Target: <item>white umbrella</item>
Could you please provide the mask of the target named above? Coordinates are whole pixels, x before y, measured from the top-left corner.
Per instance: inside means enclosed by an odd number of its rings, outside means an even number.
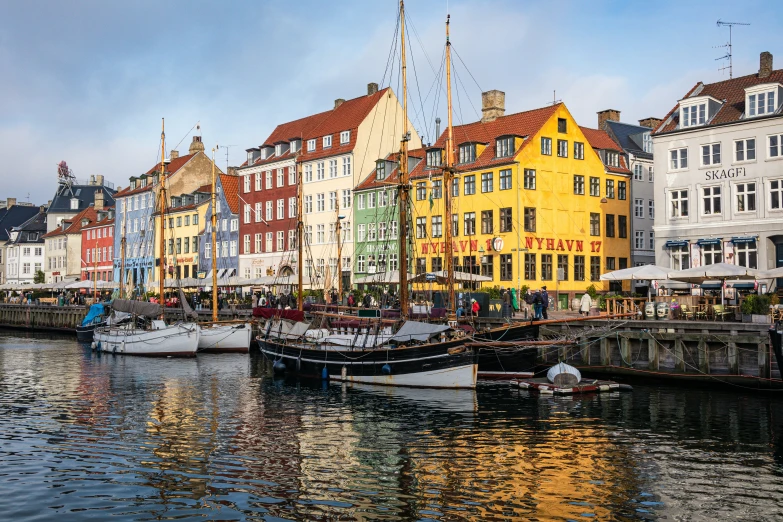
[[[726,279],[757,279],[759,273],[757,270],[737,265],[726,263],[716,263],[714,264],[677,271],[673,271],[668,274],[669,279],[700,284],[708,280],[721,280],[723,283],[721,290],[721,304],[724,304],[725,286]]]
[[[783,267],[779,267],[763,271],[759,271],[758,276],[759,279],[766,279],[783,278]]]
[[[667,279],[671,269],[653,265],[642,265],[644,266],[632,267],[606,273],[600,276],[600,281],[614,281],[637,280],[662,280]]]

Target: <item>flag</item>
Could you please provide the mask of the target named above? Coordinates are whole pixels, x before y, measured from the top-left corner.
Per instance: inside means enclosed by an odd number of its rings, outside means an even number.
[[[429,196],[429,202],[430,210],[431,212],[434,206],[433,192],[431,189]]]

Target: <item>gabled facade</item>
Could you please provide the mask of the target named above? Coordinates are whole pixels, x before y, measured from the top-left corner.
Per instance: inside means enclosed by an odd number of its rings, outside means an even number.
[[[9,233],[9,239],[6,250],[7,254],[6,269],[6,281],[12,283],[33,283],[36,272],[43,271],[44,261],[44,240],[43,236],[46,232],[47,226],[47,220],[46,207],[40,207],[39,212],[20,225],[11,229]]]
[[[773,70],[771,53],[761,53],[759,72],[711,84],[697,83],[674,107],[653,133],[655,156],[655,199],[660,204],[655,218],[656,264],[679,269],[724,262],[761,269],[783,266],[783,70]]]
[[[154,254],[156,260],[163,259],[166,278],[178,278],[198,277],[200,259],[199,250],[204,229],[206,212],[210,202],[210,187],[197,189],[192,195],[181,195],[173,198],[172,206],[166,210],[166,222],[163,227],[166,252],[161,256],[159,241],[155,241]],[[159,280],[157,269],[151,272],[152,291],[155,291],[155,283]],[[155,217],[155,230],[160,230],[160,215],[157,211]]]
[[[158,204],[160,165],[159,163],[140,176],[130,178],[130,186],[115,194],[116,210],[114,241],[114,257],[115,280],[131,284],[141,291],[147,289],[153,280],[156,263],[155,250],[157,246],[153,216]],[[211,183],[213,161],[205,154],[201,136],[194,136],[187,155],[181,157],[177,151],[171,151],[170,156],[165,165],[167,193],[169,197],[168,205],[171,205],[172,195],[189,194],[207,183]],[[122,253],[121,243],[123,235],[126,239],[125,266],[125,277],[120,277],[119,271],[122,264],[120,257]]]
[[[99,206],[108,207],[114,205],[114,195],[116,191],[111,183],[105,181],[102,175],[91,176],[90,181],[78,181],[71,178],[60,178],[58,182],[58,188],[48,208],[47,227],[47,233],[61,227],[61,222],[71,218],[98,201]]]
[[[40,212],[40,208],[29,204],[18,205],[15,198],[8,198],[5,203],[1,202],[2,208],[0,208],[0,284],[6,283],[6,276],[7,244],[9,240],[9,234],[10,230],[20,225]]]
[[[426,149],[426,159],[412,171],[412,230],[415,235],[413,267],[417,273],[445,270],[443,232],[446,226],[452,226],[455,270],[485,275],[493,280],[485,286],[548,288],[549,293],[564,308],[572,297],[581,295],[589,285],[608,290],[599,280],[602,272],[628,266],[630,254],[628,235],[628,171],[619,146],[603,131],[579,127],[563,103],[515,114],[504,115],[504,93],[490,90],[482,96],[483,117],[481,121],[454,128],[455,179],[451,187],[441,187],[446,137],[444,132],[433,146]],[[444,216],[443,190],[452,190],[452,216]]]
[[[337,220],[341,220],[342,257],[344,288],[349,286],[354,247],[351,218],[352,189],[374,169],[379,152],[383,157],[399,148],[403,127],[401,106],[390,88],[379,90],[375,83],[368,85],[367,94],[350,100],[337,99],[331,110],[278,126],[260,148],[248,150],[248,165],[239,170],[244,177],[240,203],[243,207],[240,231],[242,246],[240,257],[240,275],[253,276],[296,273],[297,171],[303,175],[303,218],[305,230],[305,259],[312,262],[303,269],[308,283],[320,288],[337,287]],[[415,131],[411,128],[410,148],[420,147],[421,141]]]
[[[114,272],[113,267],[114,229],[115,231],[114,208],[96,211],[95,220],[91,223],[84,225],[81,229],[81,280],[113,281]]]
[[[44,269],[46,283],[54,283],[64,281],[77,281],[82,277],[84,262],[82,243],[82,228],[95,222],[97,215],[96,209],[91,205],[72,217],[62,220],[59,227],[49,232],[44,235],[46,259]]]
[[[239,180],[237,176],[224,174],[216,177],[216,252],[212,251],[211,245],[213,232],[211,222],[212,216],[211,195],[206,210],[199,249],[199,271],[204,273],[209,278],[212,274],[212,255],[217,256],[218,277],[238,275],[239,252],[238,248],[239,234]],[[211,185],[200,189],[211,193]]]

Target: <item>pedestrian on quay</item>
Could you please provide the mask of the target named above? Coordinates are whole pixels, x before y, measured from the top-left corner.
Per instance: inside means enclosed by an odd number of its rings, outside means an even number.
[[[548,312],[547,314],[549,303],[549,297],[546,286],[543,285],[541,294],[542,298],[542,306],[541,310],[543,319],[546,320],[548,319]]]
[[[474,299],[473,298],[471,308],[472,314],[477,317],[480,310],[480,306],[478,302]]]
[[[586,316],[588,315],[592,305],[592,299],[588,293],[584,293],[580,301],[580,315]]]
[[[542,316],[542,310],[543,300],[540,288],[533,293],[532,302],[533,306],[534,320],[541,320]]]
[[[356,303],[353,293],[350,293],[347,300],[347,304],[349,308],[349,312],[355,305]]]

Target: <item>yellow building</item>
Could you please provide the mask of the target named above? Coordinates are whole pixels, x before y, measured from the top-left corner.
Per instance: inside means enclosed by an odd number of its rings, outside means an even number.
[[[483,285],[519,289],[525,286],[535,289],[545,286],[562,307],[592,284],[600,291],[610,289],[598,279],[603,272],[627,267],[630,257],[629,218],[630,176],[620,146],[603,131],[579,127],[563,103],[521,113],[504,115],[504,92],[490,91],[483,94],[482,121],[456,127],[453,131],[455,172],[452,188],[452,223],[455,269],[490,276],[493,281]],[[443,233],[445,224],[442,172],[446,132],[426,150],[426,159],[411,171],[412,224],[415,243],[413,266],[417,273],[445,270]]]
[[[180,278],[197,277],[199,261],[199,241],[204,231],[206,215],[210,204],[210,193],[199,190],[191,194],[171,197],[172,205],[166,212],[166,222],[163,230],[166,248],[165,265],[167,273],[166,278]],[[152,281],[158,281],[158,261],[161,257],[160,252],[160,243],[157,234],[154,248],[156,269],[152,271]],[[160,231],[160,213],[155,212],[155,230]]]

